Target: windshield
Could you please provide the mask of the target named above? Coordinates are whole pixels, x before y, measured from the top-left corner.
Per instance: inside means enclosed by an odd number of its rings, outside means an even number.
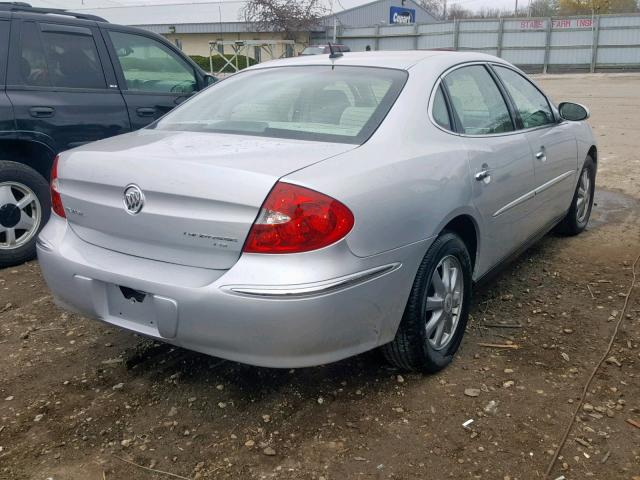
[[[398,96],[407,78],[407,73],[401,70],[367,67],[300,66],[262,69],[240,73],[214,85],[168,114],[152,127],[161,130],[214,132],[282,138],[357,144],[364,143],[380,124]]]

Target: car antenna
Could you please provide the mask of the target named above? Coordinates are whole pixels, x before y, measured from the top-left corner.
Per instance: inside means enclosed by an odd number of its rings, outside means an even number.
[[[330,48],[330,53],[329,58],[331,59],[335,59],[343,56],[343,53],[340,51],[336,51],[334,50],[334,46],[330,43],[332,42],[328,42],[329,50]]]

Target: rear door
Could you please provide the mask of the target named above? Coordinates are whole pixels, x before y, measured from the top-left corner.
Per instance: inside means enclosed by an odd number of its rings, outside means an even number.
[[[127,106],[129,116],[133,129],[141,128],[156,120],[197,91],[199,87],[199,80],[194,67],[190,64],[172,47],[151,36],[116,27],[110,27],[102,30],[104,38],[108,45],[118,79],[118,83]]]
[[[472,64],[457,68],[444,76],[442,83],[453,110],[456,129],[462,137],[468,151],[470,172],[473,179],[473,196],[475,205],[483,219],[483,235],[482,254],[479,258],[478,272],[483,273],[522,244],[533,232],[527,217],[531,211],[534,186],[534,172],[531,151],[525,134],[517,132],[513,113],[489,71],[487,66],[482,64]]]
[[[574,191],[577,166],[577,144],[569,122],[557,122],[549,102],[546,97],[538,88],[522,75],[514,70],[500,65],[492,66],[509,94],[518,113],[520,125],[526,135],[533,153],[536,189],[535,194],[536,210],[534,216],[539,228],[565,214],[571,202]]]
[[[57,151],[65,150],[96,140],[126,132],[130,127],[123,99],[115,85],[115,77],[110,65],[105,47],[100,38],[97,28],[89,22],[84,26],[53,21],[38,21],[14,19],[12,24],[11,41],[15,48],[11,48],[7,79],[7,94],[13,106],[18,130],[23,134],[50,145]]]

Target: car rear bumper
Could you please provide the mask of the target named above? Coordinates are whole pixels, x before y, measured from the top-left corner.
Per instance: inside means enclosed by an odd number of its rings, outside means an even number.
[[[426,241],[371,257],[361,258],[352,254],[343,242],[319,251],[293,255],[243,255],[231,269],[224,271],[177,265],[126,255],[89,244],[78,238],[63,219],[53,216],[38,238],[38,255],[44,278],[61,306],[141,334],[179,346],[239,362],[270,367],[302,367],[332,362],[373,348],[392,339],[403,312],[416,269],[430,242]],[[142,302],[125,298],[125,293],[133,298],[144,293]]]

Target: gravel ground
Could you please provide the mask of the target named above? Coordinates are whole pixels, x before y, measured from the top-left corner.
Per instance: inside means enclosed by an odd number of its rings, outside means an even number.
[[[246,366],[159,344],[55,308],[35,262],[0,272],[0,479],[106,480],[135,479],[391,479],[541,479],[578,403],[584,384],[607,347],[632,282],[632,262],[640,252],[640,140],[640,76],[627,74],[537,76],[542,86],[558,100],[576,100],[592,107],[592,123],[600,141],[598,189],[591,225],[584,234],[570,239],[549,235],[476,293],[471,320],[457,360],[438,376],[402,375],[387,366],[376,351],[330,365],[300,370],[272,370]],[[640,479],[640,286],[632,289],[623,323],[607,359],[597,373],[550,479]],[[488,348],[481,343],[503,344],[510,348]]]

